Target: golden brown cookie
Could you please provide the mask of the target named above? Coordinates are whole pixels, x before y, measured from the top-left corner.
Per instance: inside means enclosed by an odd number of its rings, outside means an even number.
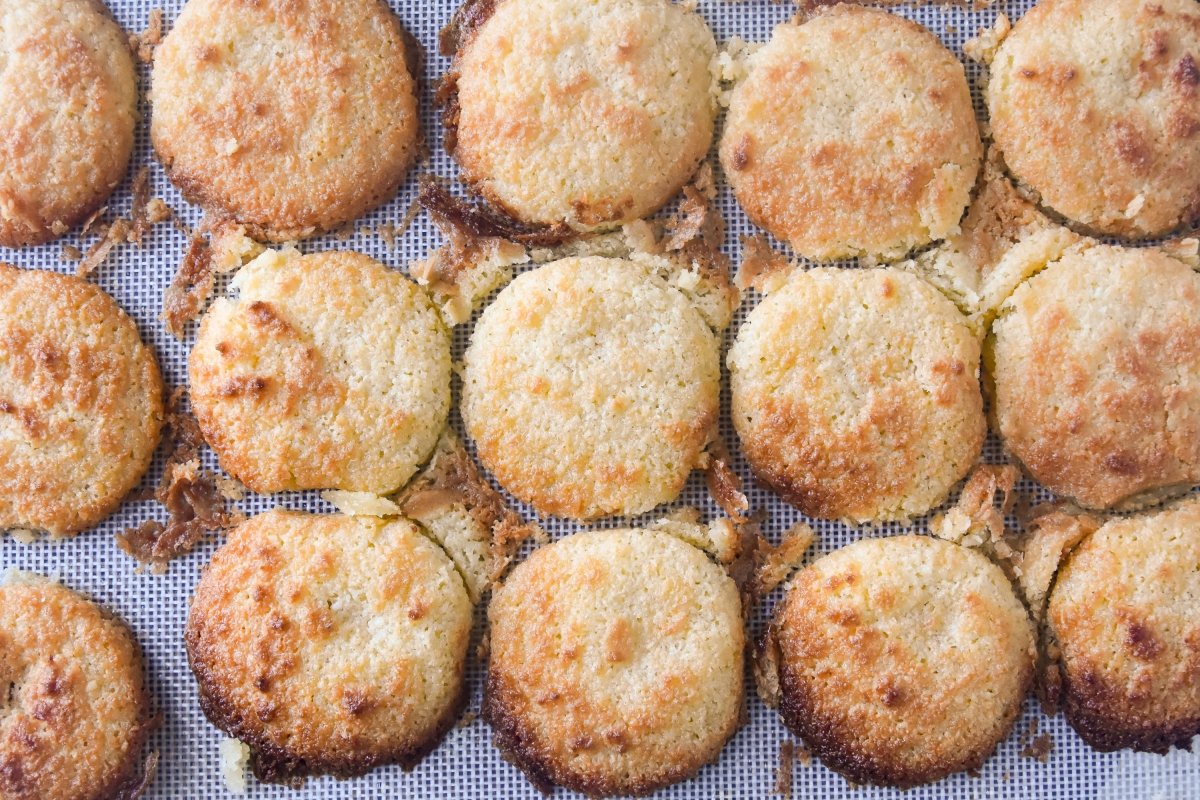
[[[719,408],[719,341],[689,297],[642,264],[618,258],[572,257],[549,263],[514,280],[481,315],[464,358],[462,413],[467,432],[476,443],[480,460],[510,492],[542,512],[580,519],[641,513],[676,498],[713,435]]]
[[[0,9],[0,246],[14,247],[44,243],[58,237],[99,208],[124,177],[130,158],[138,116],[136,76],[126,37],[99,0],[5,0]]]
[[[312,774],[359,775],[386,763],[412,766],[435,746],[461,710],[472,607],[462,580],[448,556],[407,519],[302,514],[275,510],[252,518],[231,531],[197,585],[185,631],[185,643],[205,714],[217,726],[250,746],[252,768],[261,780],[284,782]]]
[[[386,494],[401,487],[432,452],[450,411],[450,336],[426,293],[400,273],[356,252],[334,251],[301,255],[294,250],[268,251],[240,270],[233,282],[238,298],[217,300],[205,314],[189,362],[190,395],[201,430],[226,470],[256,492],[330,488]]]
[[[860,540],[821,559],[797,574],[771,625],[768,644],[775,653],[781,694],[780,711],[788,727],[827,765],[855,782],[908,787],[938,780],[954,772],[979,768],[1010,730],[1034,678],[1035,640],[1031,620],[1002,570],[977,551],[924,535]]]
[[[720,149],[723,168],[738,200],[752,221],[787,243],[801,256],[821,262],[859,256],[896,260],[915,248],[957,232],[980,167],[982,147],[963,66],[936,36],[916,23],[880,10],[854,5],[840,5],[821,10],[803,23],[778,25],[770,42],[749,57],[749,76],[733,90]]]
[[[576,230],[613,227],[654,213],[685,184],[707,152],[712,138],[716,108],[711,63],[717,53],[712,33],[699,14],[669,0],[503,0],[487,6],[488,17],[478,19],[458,51],[448,83],[450,136],[446,143],[473,189],[522,222],[539,225],[565,224]]]
[[[391,198],[416,157],[419,122],[413,68],[420,59],[416,47],[384,0],[270,0],[258,1],[189,0],[154,56],[151,140],[172,180],[189,200],[246,226],[255,238],[277,241],[299,239],[339,227]]]
[[[992,59],[987,98],[993,135],[1011,172],[1050,208],[1096,232],[1138,238],[1158,236],[1200,220],[1200,8],[1194,0],[1041,0],[1017,22]]]
[[[644,794],[688,777],[716,757],[737,728],[741,711],[743,634],[739,593],[732,579],[698,549],[666,533],[648,530],[617,530],[576,534],[536,550],[496,589],[489,609],[491,646],[483,714],[495,731],[496,743],[542,789],[554,783],[593,796]]]
[[[986,431],[979,380],[980,346],[957,307],[924,280],[895,268],[873,270],[821,268],[795,272],[783,286],[770,294],[749,314],[729,352],[733,420],[747,458],[758,477],[809,516],[862,523],[917,517],[944,501],[950,490],[977,461]]]
[[[94,525],[113,512],[146,471],[158,442],[163,419],[162,381],[153,351],[142,342],[135,324],[106,292],[80,278],[0,264],[0,465],[0,530],[17,529],[44,531],[56,536],[71,535]]]
[[[1060,649],[1067,719],[1086,742],[1102,752],[1125,748],[1163,753],[1173,745],[1188,749],[1200,729],[1200,683],[1197,679],[1197,664],[1200,657],[1200,501],[1191,498],[1172,508],[1134,517],[1112,519],[1079,545],[1060,570],[1048,603],[1048,621]]]
[[[1120,248],[1086,242],[1068,250],[1016,289],[1001,306],[985,350],[996,425],[1005,445],[1040,483],[1089,507],[1098,509],[1144,505],[1178,494],[1200,479],[1200,273],[1157,250]]]
[[[0,796],[6,800],[103,800],[132,796],[143,781],[142,747],[154,723],[144,679],[141,651],[127,626],[91,601],[51,580],[19,573],[0,579]]]

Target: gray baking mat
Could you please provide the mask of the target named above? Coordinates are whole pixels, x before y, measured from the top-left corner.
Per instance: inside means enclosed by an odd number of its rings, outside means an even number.
[[[115,544],[112,533],[163,513],[153,502],[127,502],[119,512],[95,530],[68,541],[23,545],[7,537],[0,541],[0,567],[15,567],[56,576],[113,608],[132,625],[146,653],[153,693],[165,721],[152,743],[161,753],[158,774],[148,793],[152,798],[212,798],[228,796],[220,771],[219,744],[223,736],[202,717],[180,639],[188,602],[199,572],[216,546],[212,541],[171,566],[168,576],[141,574]],[[1044,719],[1031,700],[1011,735],[977,777],[962,775],[904,793],[853,786],[815,761],[795,764],[794,796],[810,798],[1043,798],[1060,800],[1200,797],[1200,758],[1184,752],[1168,756],[1092,753],[1060,718]],[[500,759],[481,720],[453,730],[443,743],[410,774],[391,766],[354,781],[311,780],[299,791],[249,782],[249,796],[309,798],[457,797],[470,798],[532,797],[537,795],[517,770]],[[145,339],[155,347],[170,385],[183,382],[188,345],[168,336],[158,318],[163,292],[182,256],[186,239],[168,224],[157,225],[141,250],[129,244],[119,247],[93,277],[135,318]],[[697,778],[658,793],[673,798],[764,797],[774,790],[781,742],[789,738],[774,712],[764,707],[749,689],[748,722],[727,746],[718,762],[702,770]],[[436,53],[437,34],[455,7],[445,0],[391,0],[394,9],[427,50],[421,109],[436,175],[454,176],[454,169],[440,147],[441,137],[431,100],[435,80],[445,72],[448,61]],[[768,39],[773,26],[794,14],[792,5],[764,0],[736,3],[708,0],[699,6],[721,43],[736,35],[758,43]],[[303,251],[352,247],[399,269],[441,243],[427,217],[420,216],[392,250],[375,232],[356,233],[345,240],[331,235],[303,244]],[[955,52],[982,25],[991,25],[997,10],[904,6],[897,11],[934,29]],[[766,534],[774,540],[800,516],[754,485],[736,447],[727,411],[720,424],[754,507],[769,510]],[[0,249],[0,259],[22,266],[71,272],[75,264],[61,259],[63,244],[87,247],[75,231],[58,243],[19,251]],[[139,165],[151,164],[152,190],[193,225],[199,215],[179,198],[152,157],[143,121],[131,175]],[[163,8],[168,27],[182,4],[177,0],[118,0],[114,13],[127,32],[143,31],[153,8]],[[255,514],[278,505],[315,511],[332,510],[312,492],[268,497],[247,496],[240,507]],[[368,232],[383,223],[400,223],[416,192],[415,173],[393,201],[357,224]],[[810,558],[863,536],[898,532],[896,525],[875,533],[817,521],[819,539]],[[724,187],[718,201],[728,223],[728,252],[737,260],[739,236],[752,230]],[[1034,724],[1054,740],[1046,763],[1021,754]],[[697,475],[676,505],[696,505],[709,515],[717,513]],[[128,182],[113,196],[113,211],[127,215],[130,198]],[[481,664],[471,664],[472,709],[478,707]],[[557,537],[579,526],[545,519],[546,530]],[[455,331],[456,358],[461,356],[470,324]],[[730,336],[758,298],[750,295],[738,313]],[[1002,461],[997,443],[990,439],[985,453],[989,461]],[[161,457],[143,484],[155,486],[162,469]],[[999,5],[1013,19],[1029,4]],[[753,622],[756,635],[766,614],[761,608]],[[973,83],[979,71],[967,64]]]

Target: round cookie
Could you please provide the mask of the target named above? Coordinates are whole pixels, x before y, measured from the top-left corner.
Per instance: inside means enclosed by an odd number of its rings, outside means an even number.
[[[190,395],[200,428],[225,469],[255,492],[329,488],[385,494],[401,487],[432,452],[449,413],[451,361],[449,334],[427,295],[404,275],[358,253],[338,251],[301,255],[294,250],[268,251],[240,270],[232,285],[240,292],[237,300],[218,299],[204,315],[189,362]]]
[[[135,324],[103,290],[80,278],[0,264],[0,465],[0,530],[17,529],[44,531],[56,536],[71,535],[94,525],[114,511],[148,468],[159,439],[164,414],[161,377],[153,351],[142,342]]]
[[[541,512],[580,519],[641,513],[676,498],[713,434],[719,409],[719,340],[684,294],[641,265],[618,258],[565,258],[520,275],[483,311],[465,355],[461,411],[466,429],[475,442],[480,459],[506,489]]]
[[[797,575],[771,625],[769,643],[776,655],[783,720],[825,764],[855,782],[908,787],[935,781],[957,771],[978,769],[1012,727],[1034,678],[1035,642],[1031,621],[1003,572],[979,552],[931,537],[909,536],[861,540],[823,557]]]
[[[284,782],[316,773],[350,777],[391,762],[410,768],[431,750],[454,722],[464,699],[464,670],[473,610],[462,580],[449,557],[408,519],[305,514],[275,510],[250,519],[231,531],[198,583],[186,626],[185,644],[199,686],[201,707],[212,723],[250,746],[253,771],[263,781]]]
[[[0,151],[0,246],[14,247],[44,243],[58,237],[99,208],[124,177],[133,148],[138,96],[135,70],[125,35],[98,0],[6,0],[0,9]]]
[[[464,179],[482,196],[520,221],[536,225],[564,225],[579,231],[615,226],[648,216],[667,202],[692,175],[710,147],[716,110],[714,81],[710,66],[717,53],[712,33],[698,14],[668,0],[501,0],[466,34],[444,88],[448,127],[447,148],[462,167]]]
[[[44,578],[21,574],[0,580],[0,688],[0,760],[0,797],[48,800],[100,800],[136,796],[147,778],[142,769],[142,746],[154,725],[144,678],[141,651],[125,624],[72,590]]]
[[[1153,237],[1200,221],[1200,22],[1200,7],[1192,0],[1042,0],[1018,21],[992,60],[987,97],[993,136],[1011,172],[1055,211],[1095,232],[1137,238]]]
[[[1048,622],[1060,649],[1067,718],[1083,739],[1096,750],[1109,751],[1124,748],[1164,753],[1174,744],[1188,750],[1193,737],[1200,733],[1200,685],[1196,670],[1200,641],[1200,503],[1194,497],[1173,508],[1136,517],[1111,520],[1078,546],[1060,570],[1048,604]]]
[[[938,505],[978,459],[986,431],[978,373],[980,346],[956,306],[925,281],[899,269],[853,270],[824,268],[797,272],[750,313],[728,354],[733,420],[746,455],[757,477],[809,516],[860,523],[912,518]]]
[[[1129,508],[1165,499],[1200,481],[1200,276],[1188,266],[1156,250],[1097,246],[1069,251],[1019,287],[1001,307],[987,344],[985,358],[998,431],[1006,446],[1038,481],[1057,494],[1065,495],[1090,508]]]
[[[295,240],[339,227],[391,198],[415,159],[419,126],[413,69],[420,54],[384,0],[268,0],[230,4],[221,0],[189,0],[154,56],[151,140],[166,170],[188,200],[244,224],[255,238],[276,241]]]
[[[982,146],[963,67],[932,33],[915,23],[880,10],[853,5],[839,5],[818,13],[802,24],[778,25],[770,42],[749,57],[749,76],[734,89],[719,152],[724,170],[738,200],[752,221],[791,245],[799,255],[822,262],[860,256],[895,260],[913,249],[957,232],[981,164]]]
[[[482,714],[495,731],[496,744],[542,789],[557,784],[593,796],[644,794],[688,777],[715,758],[738,726],[742,705],[743,635],[740,598],[733,580],[699,550],[666,533],[642,530],[614,530],[573,535],[541,548],[516,567],[493,596],[489,609],[491,648]]]

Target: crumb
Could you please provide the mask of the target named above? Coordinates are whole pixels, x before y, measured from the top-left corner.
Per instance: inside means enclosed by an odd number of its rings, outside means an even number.
[[[486,663],[490,654],[490,636],[485,632],[481,637],[475,651],[475,657],[478,662],[482,664]]]
[[[163,32],[163,20],[164,14],[161,9],[152,9],[149,14],[147,27],[141,34],[130,34],[129,39],[130,48],[140,62],[144,64],[151,64],[155,47],[161,43]]]
[[[209,237],[212,269],[220,275],[235,271],[264,252],[266,248],[248,236],[245,227],[230,220],[222,219],[212,223],[206,219],[204,227],[210,230]]]
[[[778,287],[792,265],[788,258],[772,249],[765,235],[758,234],[742,237],[742,262],[738,270],[735,283],[740,290],[754,288],[764,292],[768,292]]]
[[[453,195],[431,175],[425,173],[419,180],[418,201],[437,221],[438,216],[464,233],[476,238],[503,238],[526,245],[547,247],[560,244],[569,239],[575,238],[577,234],[564,224],[534,227],[526,225],[492,210],[473,203]]]
[[[817,536],[812,528],[804,522],[797,522],[785,532],[779,545],[775,546],[761,538],[755,550],[755,570],[753,582],[753,593],[760,598],[769,593],[785,581],[790,574],[800,566],[805,554]]]
[[[81,229],[80,235],[84,236],[88,235],[96,224],[108,211],[108,207],[106,204],[94,212],[84,223]],[[56,226],[55,233],[59,232]],[[63,233],[66,230],[64,226]]]
[[[233,478],[221,475],[216,477],[216,485],[221,496],[228,500],[237,501],[244,499],[247,490],[241,482]]]
[[[774,793],[791,797],[793,786],[793,773],[795,758],[795,746],[792,740],[786,739],[779,744],[779,761],[776,776]]]
[[[979,548],[998,560],[1011,576],[1015,560],[1019,560],[1018,551],[1009,540],[1003,519],[1012,508],[1015,498],[1014,487],[1020,473],[1014,465],[981,465],[974,469],[968,478],[954,507],[930,520],[929,529],[936,536],[965,546]],[[997,494],[1001,501],[996,505]]]
[[[149,190],[149,169],[143,166],[137,172],[132,182],[132,197],[131,212],[132,222],[127,235],[127,241],[141,247],[143,242],[143,237],[152,225],[149,214],[150,197]]]
[[[1011,24],[1007,16],[1001,12],[997,16],[993,25],[989,28],[981,28],[977,36],[966,41],[963,46],[963,53],[970,59],[978,63],[989,64],[991,63],[999,46],[1011,30]]]
[[[326,490],[321,492],[320,497],[335,506],[341,513],[354,516],[372,516],[379,517],[396,516],[400,514],[400,507],[393,501],[384,497],[368,492],[362,492],[338,490]]]
[[[707,467],[705,473],[706,482],[709,493],[727,515],[736,522],[745,522],[750,502],[743,492],[740,479],[729,465],[730,458],[724,444],[718,439],[709,447]]]
[[[455,726],[461,728],[465,728],[471,725],[478,717],[478,709],[472,708],[465,712]]]
[[[420,211],[421,207],[419,196],[413,198],[406,210],[399,225],[392,226],[393,230],[392,246],[394,246],[395,238],[403,235],[408,229]]]
[[[492,535],[489,545],[489,578],[494,581],[500,577],[511,562],[521,544],[530,538],[544,540],[545,535],[535,523],[525,521],[507,505],[502,496],[486,481],[457,437],[437,450],[428,466],[398,495],[397,502],[406,517],[419,518],[439,508],[460,503],[475,521]]]
[[[503,236],[479,235],[452,213],[439,206],[430,210],[431,217],[448,241],[425,258],[409,265],[409,272],[420,284],[428,289],[449,325],[454,326],[468,320],[478,302],[512,277],[512,266],[530,261],[523,244]],[[422,196],[427,192],[423,183]]]
[[[377,225],[375,231],[390,252],[395,252],[395,246],[397,235],[397,226],[391,223],[382,223]]]
[[[245,794],[247,787],[245,773],[250,757],[250,749],[245,743],[233,738],[223,738],[219,746],[221,772],[226,787],[230,793],[237,795]]]
[[[183,261],[164,295],[162,318],[169,332],[177,338],[184,339],[186,324],[199,316],[213,292],[215,284],[211,250],[209,245],[202,235],[193,234]]]
[[[118,217],[107,228],[100,231],[100,238],[91,246],[78,264],[75,273],[80,277],[86,278],[96,270],[107,258],[112,249],[118,244],[126,240],[130,229],[129,221]]]
[[[166,424],[170,449],[162,479],[154,494],[155,499],[168,510],[168,522],[164,524],[156,520],[147,520],[135,528],[128,528],[116,535],[118,546],[135,559],[160,574],[166,572],[170,561],[190,552],[208,532],[227,528],[240,521],[241,513],[229,511],[213,474],[200,468],[198,455],[203,440],[195,417],[181,409],[183,391],[181,387],[173,391],[169,401]]]
[[[69,244],[63,246],[61,252],[60,259],[64,261],[80,261],[83,257],[83,252],[77,247]]]

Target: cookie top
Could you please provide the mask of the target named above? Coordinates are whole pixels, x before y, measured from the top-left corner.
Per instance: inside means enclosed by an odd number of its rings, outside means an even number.
[[[892,267],[874,270],[821,268],[795,272],[782,287],[768,295],[748,316],[728,354],[732,396],[732,417],[745,453],[757,477],[810,517],[866,522],[911,518],[937,506],[978,459],[986,429],[978,376],[981,347],[954,304],[920,278]]]
[[[1200,650],[1200,505],[1194,497],[1170,509],[1135,517],[1110,520],[1075,549],[1060,571],[1049,600],[1048,621],[1061,649],[1067,719],[1089,745],[1104,752],[1127,747],[1164,753],[1173,743],[1186,748],[1200,731],[1200,683],[1196,679],[1197,654]]]
[[[475,442],[480,459],[506,489],[541,512],[581,519],[641,513],[676,498],[713,434],[719,409],[719,340],[684,294],[641,264],[611,257],[564,258],[518,276],[482,314],[465,355],[461,412],[467,432]]]
[[[0,239],[0,246],[14,247],[44,243],[59,236],[99,208],[125,175],[133,147],[138,98],[135,69],[125,35],[98,0],[8,0],[0,5],[0,132]]]
[[[829,766],[855,781],[906,787],[934,781],[954,772],[978,768],[1010,730],[1033,680],[1035,653],[1033,625],[1003,572],[978,551],[930,537],[908,535],[879,539],[863,539],[822,558],[798,573],[769,630],[777,653],[782,715],[787,725]]]
[[[1157,250],[1096,245],[1072,248],[1022,285],[1001,306],[986,348],[987,370],[994,393],[993,413],[1003,442],[1035,478],[1051,490],[1092,508],[1130,507],[1161,500],[1200,480],[1200,273]]]
[[[483,714],[495,731],[497,745],[543,789],[552,782],[592,796],[647,793],[690,776],[716,756],[738,726],[742,703],[742,655],[744,643],[739,593],[732,579],[698,549],[669,534],[645,530],[617,530],[576,534],[539,549],[517,567],[494,593],[489,610],[491,647]]]
[[[447,115],[454,130],[447,143],[469,184],[486,199],[525,223],[548,225],[563,223],[577,231],[616,226],[654,213],[685,184],[711,146],[716,106],[711,63],[717,54],[712,32],[698,14],[668,0],[499,0],[461,45],[446,87],[450,92]]]
[[[66,536],[91,527],[113,512],[150,465],[163,422],[162,382],[154,353],[141,340],[135,324],[106,292],[80,278],[0,264],[0,465],[0,531],[17,528]]]
[[[803,23],[777,26],[770,42],[749,57],[749,76],[733,90],[720,150],[724,170],[738,200],[752,221],[791,245],[800,256],[821,261],[861,256],[895,260],[913,249],[956,232],[974,186],[983,153],[964,68],[932,33],[915,23],[880,10],[853,5],[839,5],[819,12]]]
[[[188,200],[245,225],[255,238],[276,241],[299,239],[336,228],[391,198],[416,157],[419,124],[413,72],[420,53],[383,0],[268,0],[230,3],[223,0],[189,0],[155,54],[152,83],[152,142],[166,170]]]
[[[403,485],[432,451],[449,412],[451,360],[449,335],[426,293],[400,273],[354,251],[334,251],[304,255],[288,250],[268,251],[240,270],[233,283],[238,299],[218,299],[204,315],[188,365],[192,404],[205,439],[217,453],[223,467],[255,492],[331,488],[387,494]]]
[[[284,781],[310,774],[358,775],[387,762],[411,767],[438,742],[461,708],[472,607],[461,577],[446,554],[407,519],[305,514],[275,510],[249,519],[230,532],[198,583],[185,630],[185,643],[205,714],[213,723],[251,747],[254,772],[264,781]]]
[[[42,800],[104,800],[125,796],[142,782],[142,746],[153,726],[140,649],[126,625],[79,594],[52,581],[35,576],[19,575],[0,580],[0,685],[8,688],[0,723],[0,796],[7,798],[38,798]]]
[[[1018,21],[995,55],[986,94],[993,135],[1012,174],[1039,195],[1044,205],[1096,232],[1135,238],[1153,237],[1200,221],[1200,10],[1192,0],[1042,0]]]

